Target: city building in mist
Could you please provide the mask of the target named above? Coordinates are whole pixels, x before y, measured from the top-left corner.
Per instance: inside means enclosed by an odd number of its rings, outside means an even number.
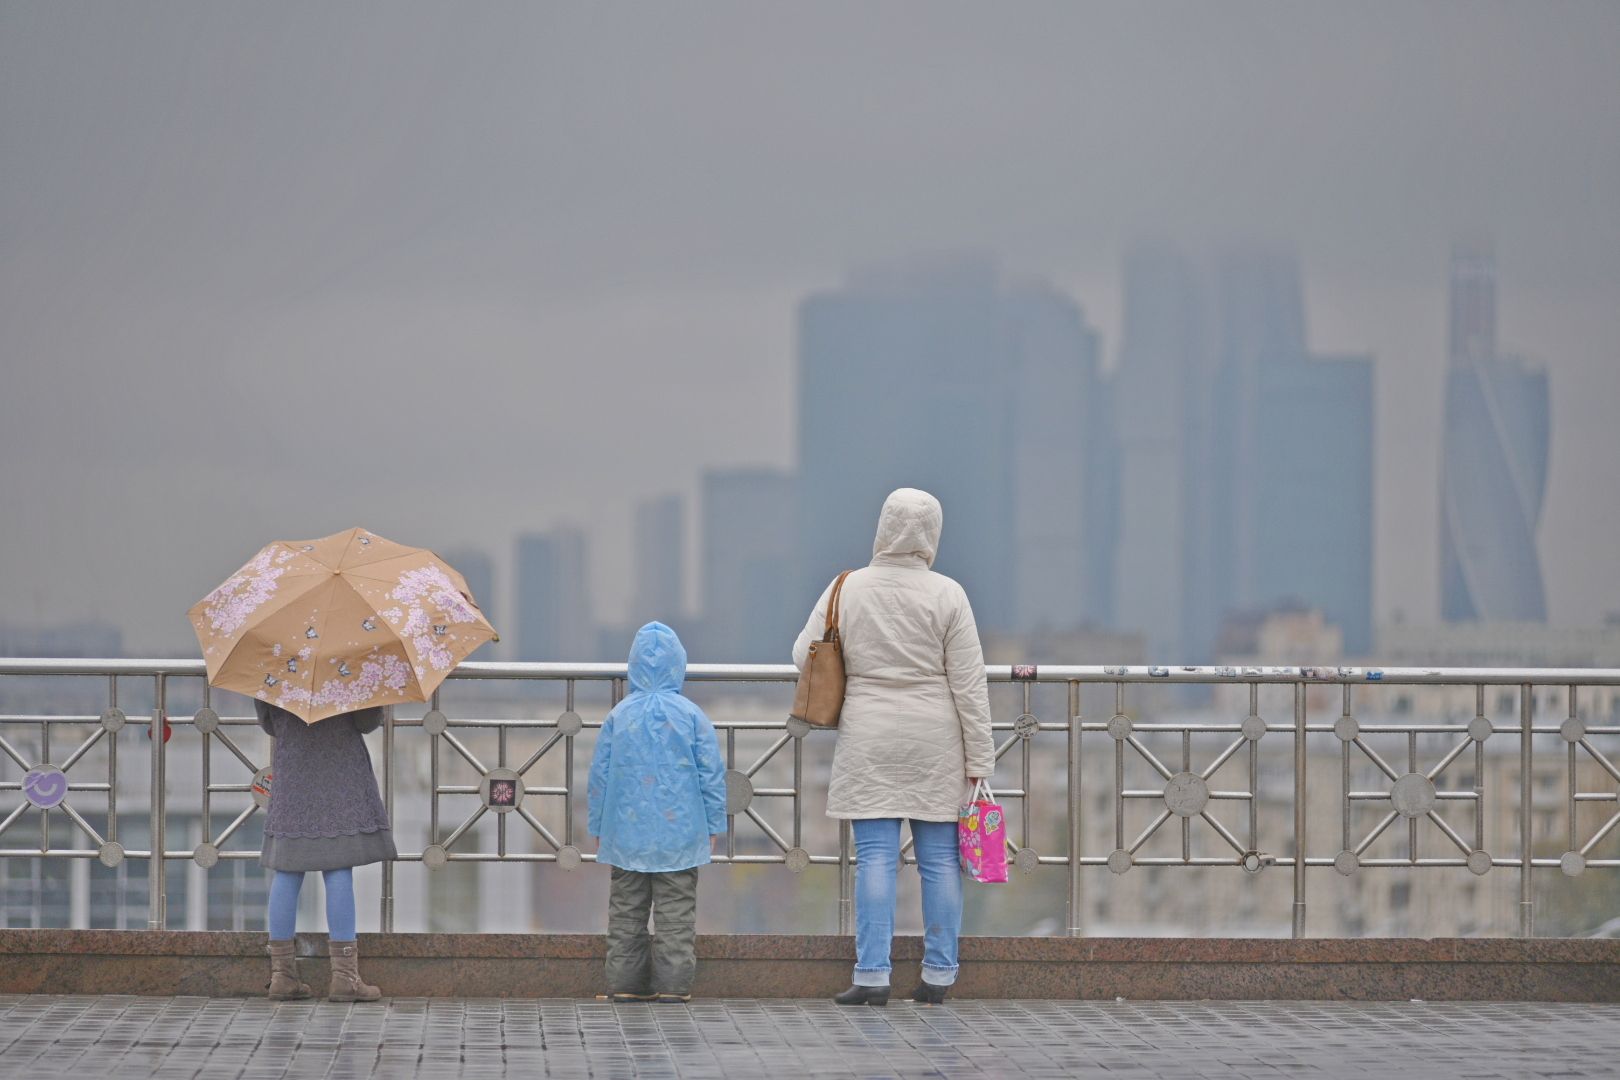
[[[1075,303],[1044,285],[1005,286],[988,260],[964,258],[879,268],[855,273],[844,288],[810,297],[800,307],[798,349],[799,554],[804,597],[813,597],[841,570],[866,565],[879,509],[889,491],[906,485],[932,491],[942,502],[946,521],[935,568],[963,583],[973,601],[977,621],[984,630],[1064,628],[1108,620],[1107,592],[1087,596],[1087,585],[1110,576],[1112,523],[1086,520],[1087,505],[1105,505],[1112,488],[1112,456],[1096,440],[1101,399],[1097,339]]]
[[[675,624],[685,612],[686,526],[685,500],[677,495],[666,495],[638,502],[634,512],[633,590],[628,622],[638,627],[652,620]]]
[[[1188,593],[1209,585],[1208,548],[1198,543],[1208,530],[1209,492],[1205,489],[1211,367],[1206,341],[1204,299],[1195,267],[1180,251],[1164,243],[1132,246],[1123,264],[1123,318],[1118,367],[1113,380],[1113,406],[1119,458],[1119,492],[1115,611],[1117,626],[1141,631],[1153,658],[1184,657],[1191,663],[1197,658],[1186,623],[1198,621]]]
[[[720,662],[786,662],[814,597],[806,598],[799,589],[795,569],[796,482],[792,474],[768,467],[709,470],[701,478],[702,626],[699,641],[702,652]]]
[[[1345,649],[1364,656],[1372,646],[1374,372],[1371,357],[1309,357],[1271,360],[1259,365],[1253,405],[1254,455],[1243,471],[1249,487],[1243,531],[1247,567],[1242,582],[1246,590],[1227,598],[1225,610],[1269,606],[1303,600],[1342,630]]]
[[[1106,513],[1114,462],[1100,366],[1099,338],[1073,300],[1052,289],[1038,285],[1009,290],[1002,301],[1008,364],[1001,365],[1012,400],[1011,482],[1013,491],[1014,624],[1021,629],[1068,629],[1085,624],[1104,625],[1110,623],[1112,516]]]
[[[37,625],[0,623],[0,656],[12,657],[111,658],[124,656],[123,633],[118,627],[104,622],[88,621],[82,622]]]
[[[1396,666],[1598,668],[1620,668],[1620,613],[1614,613],[1599,627],[1563,627],[1539,623],[1521,623],[1468,621],[1436,625],[1396,622],[1382,624],[1378,631],[1376,654],[1381,663]],[[1596,687],[1581,689],[1583,709],[1605,699],[1620,701],[1620,689],[1612,693]],[[1562,695],[1564,688],[1552,688]]]
[[[1299,472],[1332,467],[1331,457],[1310,448],[1309,428],[1305,448],[1263,438],[1261,412],[1265,403],[1281,404],[1277,395],[1268,393],[1268,380],[1286,377],[1286,368],[1307,359],[1302,279],[1298,260],[1291,252],[1240,247],[1216,253],[1208,275],[1213,353],[1213,393],[1206,395],[1199,385],[1198,409],[1209,409],[1188,427],[1210,448],[1198,457],[1204,475],[1198,485],[1202,497],[1198,520],[1204,523],[1191,541],[1206,546],[1203,561],[1190,583],[1184,644],[1207,660],[1209,643],[1228,613],[1267,606],[1279,599],[1264,580],[1267,556],[1276,549],[1315,540],[1274,498],[1263,510],[1264,485],[1271,470],[1290,468],[1272,458],[1304,452]],[[1299,552],[1297,558],[1311,560],[1312,552]],[[1304,485],[1290,484],[1295,493]]]
[[[559,527],[540,533],[519,535],[516,542],[516,659],[527,661],[560,662],[590,660],[599,644],[590,604],[586,536],[575,527]]]
[[[474,600],[496,631],[504,635],[511,632],[511,628],[504,626],[500,621],[500,612],[495,589],[495,572],[493,558],[483,550],[470,547],[457,547],[441,552],[441,557],[460,573],[466,581]],[[494,642],[486,642],[467,658],[477,660],[493,660],[500,645]]]
[[[1082,494],[1082,611],[1087,623],[1103,628],[1118,627],[1117,568],[1121,530],[1121,456],[1114,402],[1116,394],[1115,382],[1100,372],[1092,388],[1086,423],[1086,462]]]
[[[805,595],[813,598],[840,571],[868,564],[879,510],[889,491],[904,486],[923,488],[938,497],[944,509],[944,532],[934,568],[965,585],[981,627],[1012,628],[1014,603],[1013,568],[1012,373],[1001,320],[1001,296],[994,267],[985,261],[963,260],[924,265],[870,269],[853,275],[845,288],[808,298],[800,307],[798,334],[798,457],[801,481],[800,516]]]
[[[1300,268],[1292,253],[1253,249],[1226,250],[1202,266],[1166,244],[1143,244],[1126,253],[1124,277],[1125,320],[1114,395],[1120,460],[1117,624],[1144,632],[1154,655],[1204,663],[1214,658],[1222,623],[1232,614],[1298,603],[1322,612],[1343,631],[1347,649],[1364,652],[1372,638],[1373,436],[1372,359],[1314,357],[1308,352]]]
[[[1442,618],[1447,621],[1544,621],[1546,617],[1544,586],[1536,539],[1547,479],[1550,432],[1549,384],[1546,370],[1496,351],[1495,262],[1487,250],[1463,248],[1453,253],[1451,268],[1451,312],[1442,451],[1440,545]]]

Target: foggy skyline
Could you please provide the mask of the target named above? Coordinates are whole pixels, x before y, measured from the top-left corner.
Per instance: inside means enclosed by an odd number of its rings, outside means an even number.
[[[1377,365],[1375,615],[1438,617],[1438,493],[1449,249],[1456,240],[1485,235],[1496,249],[1501,348],[1547,365],[1552,393],[1550,482],[1539,535],[1552,623],[1589,626],[1620,605],[1609,553],[1620,530],[1620,426],[1620,13],[1614,4],[857,5],[582,8],[526,5],[78,4],[0,3],[0,344],[6,391],[0,398],[0,608],[6,621],[113,619],[134,652],[191,653],[185,609],[272,537],[313,538],[357,523],[413,545],[474,545],[492,554],[506,611],[515,535],[571,521],[588,530],[598,616],[608,622],[628,602],[634,504],[667,491],[695,497],[705,467],[794,466],[794,307],[864,263],[941,251],[987,251],[1010,279],[1048,280],[1081,305],[1111,367],[1120,357],[1120,263],[1135,238],[1162,237],[1200,256],[1230,242],[1290,245],[1300,253],[1312,349],[1373,354]]]

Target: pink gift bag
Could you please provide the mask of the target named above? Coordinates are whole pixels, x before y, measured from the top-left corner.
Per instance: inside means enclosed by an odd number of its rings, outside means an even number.
[[[975,880],[984,883],[1003,883],[1008,881],[1005,819],[1002,806],[994,801],[994,796],[986,782],[981,779],[975,785],[968,804],[961,808],[959,819],[959,850],[963,872]]]

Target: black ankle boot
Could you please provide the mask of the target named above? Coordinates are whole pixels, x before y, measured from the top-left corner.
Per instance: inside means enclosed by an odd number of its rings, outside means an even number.
[[[890,995],[890,986],[867,986],[853,985],[845,991],[832,998],[837,1005],[861,1005],[886,1006]]]
[[[942,1004],[950,987],[931,984],[925,981],[920,981],[912,996],[912,1000],[917,1003],[934,1005]]]

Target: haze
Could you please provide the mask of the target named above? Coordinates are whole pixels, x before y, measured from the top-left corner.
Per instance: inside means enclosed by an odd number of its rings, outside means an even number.
[[[794,306],[862,262],[936,251],[988,251],[1009,276],[1051,279],[1080,303],[1117,359],[1121,252],[1134,238],[1166,237],[1196,252],[1229,240],[1290,244],[1301,253],[1313,349],[1373,353],[1377,361],[1376,614],[1436,618],[1438,468],[1449,247],[1458,238],[1487,235],[1497,251],[1502,344],[1549,365],[1552,388],[1552,477],[1540,534],[1552,623],[1589,626],[1620,607],[1614,538],[1620,534],[1620,6],[1611,3],[759,4],[646,5],[209,3],[0,3],[0,618],[14,622],[110,619],[135,653],[192,654],[184,610],[270,538],[318,536],[355,523],[417,545],[479,544],[506,566],[517,531],[576,521],[592,532],[594,590],[606,619],[626,600],[633,502],[664,491],[694,494],[704,467],[794,463]]]

